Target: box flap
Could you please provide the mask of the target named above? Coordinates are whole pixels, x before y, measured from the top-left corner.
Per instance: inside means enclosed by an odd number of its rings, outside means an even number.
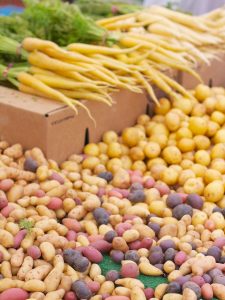
[[[11,106],[17,108],[21,110],[29,111],[38,114],[43,115],[47,115],[57,110],[63,109],[66,107],[64,104],[53,101],[39,97],[22,93],[18,91],[8,88],[0,86],[0,103],[2,104]]]

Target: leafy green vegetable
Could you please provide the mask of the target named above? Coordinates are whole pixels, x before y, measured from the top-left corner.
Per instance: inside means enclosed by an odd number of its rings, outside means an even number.
[[[25,229],[29,231],[27,232],[31,232],[31,231],[33,227],[33,222],[26,219],[22,219],[21,221],[20,219],[19,226],[21,229]]]
[[[104,41],[112,42],[116,39],[110,36],[106,30],[95,24],[94,20],[82,14],[78,6],[74,4],[65,3],[59,0],[24,0],[25,5],[25,9],[21,16],[28,24],[30,29],[34,36],[44,39],[50,40],[62,46],[65,46],[71,43],[79,42],[86,43],[98,43]]]
[[[0,35],[6,36],[16,40],[17,41],[21,42],[25,37],[29,36],[33,36],[32,32],[28,29],[29,27],[27,21],[20,16],[18,15],[14,15],[10,16],[0,16]]]
[[[119,15],[123,14],[130,13],[137,11],[141,9],[141,6],[136,4],[136,3],[131,4],[126,1],[106,0],[94,0],[96,1],[88,0],[77,0],[76,3],[84,14],[90,15],[92,17],[96,19],[107,17],[115,15]],[[133,1],[128,1],[131,2],[135,2]]]

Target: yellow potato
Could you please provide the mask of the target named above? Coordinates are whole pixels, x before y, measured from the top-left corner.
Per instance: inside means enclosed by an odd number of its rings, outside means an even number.
[[[155,142],[148,142],[144,148],[144,153],[146,156],[146,157],[151,159],[154,158],[158,157],[161,151],[159,144],[158,144]]]
[[[223,128],[219,130],[218,130],[215,135],[213,139],[214,143],[216,144],[221,143],[225,143],[225,129]]]
[[[212,161],[210,165],[210,169],[211,168],[218,171],[222,174],[225,174],[225,163],[224,159],[219,158],[212,160]]]
[[[189,128],[193,134],[194,135],[204,135],[207,131],[207,121],[200,117],[190,117],[189,122]]]
[[[204,192],[204,196],[206,200],[206,201],[213,202],[217,202],[221,200],[223,198],[224,194],[224,187],[223,182],[219,180],[216,180],[208,184],[205,188]]]
[[[204,182],[207,184],[215,180],[222,180],[222,176],[220,172],[216,170],[212,169],[207,169],[204,175]]]
[[[139,160],[143,160],[145,157],[145,155],[142,148],[136,146],[136,147],[131,148],[130,151],[129,156],[130,154],[131,159],[135,161]]]
[[[33,292],[42,292],[46,291],[46,286],[44,282],[40,280],[32,279],[34,280],[30,280],[25,282],[23,287],[26,291]]]
[[[204,150],[198,150],[195,154],[195,161],[196,163],[204,166],[208,166],[210,163],[210,156],[208,152]]]
[[[186,152],[193,151],[195,147],[195,143],[193,139],[189,138],[183,138],[179,140],[177,144],[177,145],[181,152]]]
[[[166,135],[160,134],[154,134],[156,135],[151,135],[149,139],[150,142],[156,142],[158,145],[159,143],[159,145],[161,149],[165,148],[168,142],[168,137]]]
[[[171,103],[168,99],[164,98],[162,98],[159,100],[160,106],[156,106],[155,109],[155,113],[161,115],[166,115],[167,111],[168,113],[171,107]]]
[[[184,185],[184,192],[188,194],[195,193],[199,195],[202,195],[204,190],[204,184],[202,180],[202,178],[191,178],[187,180]]]
[[[198,100],[202,102],[203,101],[207,98],[210,97],[211,93],[211,89],[206,85],[203,84],[199,84],[195,89],[195,96]]]
[[[183,97],[182,98],[177,100],[173,101],[173,107],[181,110],[185,115],[189,115],[191,113],[193,106],[193,104],[191,100],[187,98]]]
[[[178,173],[175,169],[171,168],[167,168],[162,172],[161,176],[161,180],[167,184],[169,185],[173,185],[177,183],[178,179]]]
[[[211,120],[214,122],[219,124],[220,126],[224,124],[225,119],[225,115],[221,112],[217,111],[214,111],[211,116]]]
[[[169,146],[165,148],[164,149],[162,153],[162,155],[165,161],[169,164],[179,164],[181,162],[182,158],[181,152],[180,151],[177,147],[173,146]]]
[[[208,124],[208,126],[206,134],[208,137],[214,137],[215,133],[216,134],[220,127],[219,124],[211,121],[209,121]]]
[[[167,113],[165,117],[165,124],[170,131],[177,131],[179,128],[181,124],[181,119],[179,115],[175,113],[170,111],[170,112]]]
[[[206,113],[206,108],[203,104],[199,103],[196,103],[193,108],[191,114],[191,116],[201,117],[205,115]]]
[[[190,129],[185,127],[181,127],[176,133],[176,139],[178,140],[184,138],[192,138],[193,136],[193,135]]]
[[[210,141],[208,137],[202,135],[199,135],[195,136],[193,140],[194,140],[195,146],[197,150],[205,150],[209,149],[210,145]]]

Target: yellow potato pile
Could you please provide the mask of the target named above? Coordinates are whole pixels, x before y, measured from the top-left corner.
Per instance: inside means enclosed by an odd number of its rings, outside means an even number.
[[[160,99],[160,107],[155,107],[155,115],[151,118],[146,115],[140,116],[136,126],[124,130],[120,139],[114,132],[107,132],[103,137],[103,143],[99,143],[98,145],[90,144],[86,146],[84,153],[99,157],[100,161],[106,163],[108,170],[113,171],[119,167],[123,167],[127,169],[139,170],[145,175],[149,175],[153,176],[155,180],[160,180],[173,187],[176,191],[189,194],[196,193],[204,197],[206,201],[217,203],[221,208],[225,207],[224,189],[225,185],[225,128],[224,124],[225,120],[225,93],[223,88],[211,88],[201,84],[192,92],[196,99],[188,99],[183,97],[172,102],[165,98]]]

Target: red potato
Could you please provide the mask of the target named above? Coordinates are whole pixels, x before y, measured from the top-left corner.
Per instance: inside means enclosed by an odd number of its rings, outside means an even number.
[[[4,197],[0,197],[0,210],[8,206],[8,202],[6,198]]]
[[[90,289],[92,293],[97,293],[99,291],[100,287],[100,283],[96,281],[91,281],[87,283],[87,284]]]
[[[64,218],[62,221],[63,225],[64,225],[70,230],[74,230],[76,232],[80,232],[81,228],[81,226],[79,222],[77,220],[69,218]]]
[[[67,291],[63,299],[64,300],[77,300],[77,298],[74,292],[70,291],[68,293]]]
[[[41,257],[41,252],[39,248],[37,246],[33,245],[34,246],[30,246],[27,250],[27,254],[33,258],[33,259],[37,259]]]
[[[9,218],[10,213],[16,208],[10,205],[8,205],[2,209],[1,212],[2,215],[7,218],[8,216]]]
[[[3,179],[5,180],[1,180],[0,183],[0,190],[4,190],[2,191],[6,192],[14,185],[14,181],[11,179]]]
[[[53,210],[57,210],[61,208],[63,204],[63,202],[60,198],[56,197],[52,197],[50,200],[50,201],[47,206],[48,208]]]
[[[25,229],[20,230],[15,236],[14,239],[14,247],[15,249],[19,248],[22,241],[25,237],[27,233],[27,230]]]
[[[71,230],[69,230],[66,235],[66,237],[69,241],[73,241],[76,240],[77,234],[75,231]]]
[[[28,293],[24,290],[20,288],[11,288],[7,290],[5,290],[5,291],[1,293],[0,298],[0,300],[25,300],[29,298],[29,297]]]
[[[210,284],[208,283],[206,283],[202,285],[201,290],[202,295],[205,300],[211,300],[213,297],[213,290]]]
[[[111,250],[112,246],[111,244],[104,240],[98,240],[98,241],[91,243],[90,246],[91,246],[103,253],[109,252]]]
[[[101,240],[103,240],[104,236],[100,235],[90,235],[92,236],[88,236],[88,239],[90,243],[95,242]]]
[[[87,247],[85,247],[82,252],[83,255],[88,258],[91,262],[96,263],[100,263],[103,259],[103,257],[100,251],[99,252],[96,248],[89,246]]]
[[[50,177],[51,180],[55,180],[59,182],[60,184],[64,184],[65,181],[63,177],[59,174],[55,172],[53,172]]]

